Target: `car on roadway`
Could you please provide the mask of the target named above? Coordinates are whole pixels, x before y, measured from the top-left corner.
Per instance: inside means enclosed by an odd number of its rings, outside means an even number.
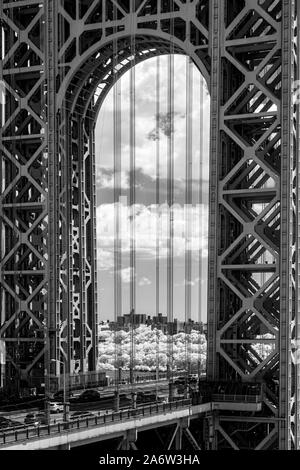
[[[42,425],[47,424],[47,419],[45,414],[43,413],[30,413],[28,414],[27,414],[24,420],[24,424],[32,426],[38,426]]]
[[[59,390],[53,394],[53,399],[57,401],[63,401],[64,397],[64,392],[61,390]]]
[[[152,403],[157,401],[156,393],[154,393],[150,391],[149,392],[145,391],[142,395],[142,401],[145,403]]]
[[[0,432],[11,431],[19,430],[20,429],[24,429],[24,424],[23,424],[20,422],[8,419],[6,419],[0,421]]]
[[[64,392],[63,390],[59,390],[53,394],[53,400],[57,401],[58,402],[63,402],[64,400]],[[69,391],[68,392],[67,396],[69,397],[73,397],[73,392]]]
[[[37,412],[36,416],[39,421],[39,424],[44,425],[48,424],[47,422],[47,418],[45,413],[40,413],[42,412],[38,413]]]
[[[58,402],[50,402],[49,405],[50,413],[62,413],[64,410],[64,405],[62,403]]]
[[[28,425],[37,426],[40,424],[39,419],[37,418],[35,413],[30,413],[26,415],[24,420],[24,424]]]
[[[0,419],[0,429],[3,430],[11,427],[11,420],[1,416]]]
[[[156,398],[156,393],[154,393],[150,391],[138,391],[136,395],[136,403],[139,404],[147,404],[152,403],[157,401]]]
[[[80,402],[91,402],[100,400],[100,393],[96,390],[90,389],[92,390],[86,390],[78,397],[77,401]]]

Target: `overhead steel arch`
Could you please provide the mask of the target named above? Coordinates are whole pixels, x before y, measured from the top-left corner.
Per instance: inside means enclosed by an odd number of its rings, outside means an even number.
[[[102,65],[106,59],[113,55],[112,46],[113,42],[117,43],[122,51],[123,43],[125,47],[128,40],[127,47],[130,47],[130,38],[133,34],[127,35],[122,31],[100,41],[95,44],[70,64],[67,74],[61,78],[61,82],[58,88],[57,97],[57,105],[58,109],[62,106],[65,95],[67,91],[71,86],[75,76],[79,73],[84,73],[85,82],[87,78],[92,71],[96,62]],[[138,54],[138,49],[144,46],[144,48],[157,48],[156,55],[163,54],[169,54],[171,44],[175,52],[184,54],[188,56],[193,60],[209,86],[209,62],[207,54],[200,56],[196,53],[195,48],[190,41],[181,41],[175,37],[160,31],[145,29],[135,29],[134,33],[136,47],[137,47],[135,60],[137,64],[142,59]]]
[[[114,57],[113,48],[113,41],[106,44],[97,54],[99,57],[96,61],[92,56],[92,70],[89,61],[84,63],[84,67],[78,68],[74,74],[64,95],[69,97],[65,106],[70,108],[71,114],[79,105],[80,100],[85,103],[84,108],[79,109],[83,117],[85,117],[90,107],[95,114],[92,119],[96,120],[96,115],[97,111],[101,106],[110,89],[123,74],[130,70],[130,68],[150,58],[160,55],[165,55],[170,53],[170,42],[159,41],[156,37],[137,35],[135,38],[135,52],[131,53],[130,37],[116,39],[116,46],[119,52],[117,57]],[[184,49],[174,46],[174,54],[185,54]],[[99,89],[97,102],[92,104],[91,102],[97,89]],[[86,78],[78,83],[78,75],[82,75]],[[117,71],[115,65],[119,66]],[[61,105],[64,107],[64,100]]]

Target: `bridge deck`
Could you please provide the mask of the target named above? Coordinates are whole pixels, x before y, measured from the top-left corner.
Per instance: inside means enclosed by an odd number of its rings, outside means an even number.
[[[42,426],[38,428],[30,428],[19,430],[14,432],[10,431],[0,435],[0,450],[36,450],[69,448],[115,438],[123,435],[128,431],[134,429],[141,431],[168,425],[178,421],[184,418],[190,419],[212,411],[216,409],[223,410],[248,411],[260,411],[261,407],[261,403],[253,401],[248,403],[236,402],[215,402],[201,404],[194,406],[191,405],[191,401],[187,399],[166,404],[157,404],[129,410],[102,416],[97,416],[79,419],[73,422],[68,423],[68,429],[65,429],[65,423],[60,423],[47,426]]]

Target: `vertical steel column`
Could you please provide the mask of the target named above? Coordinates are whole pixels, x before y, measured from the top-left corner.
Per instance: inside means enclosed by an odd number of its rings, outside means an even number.
[[[295,213],[296,211],[296,226],[295,230],[296,240],[296,278],[295,285],[296,289],[295,304],[295,333],[294,331],[295,350],[293,356],[292,355],[293,361],[292,367],[294,368],[295,379],[294,383],[295,389],[295,399],[296,407],[293,414],[294,416],[294,422],[295,448],[300,449],[300,365],[299,361],[300,357],[299,351],[300,343],[300,163],[299,159],[300,151],[300,102],[299,98],[300,74],[300,36],[299,32],[300,20],[300,0],[296,0],[296,10],[297,22],[296,22],[298,34],[296,44],[296,69],[295,76],[297,88],[293,90],[294,94],[297,91],[294,97],[294,107],[296,107],[296,132],[297,140],[294,147],[294,153],[296,156],[296,169],[297,179]]]
[[[208,329],[207,346],[207,376],[210,380],[218,378],[218,363],[216,334],[218,310],[218,280],[217,276],[218,264],[218,221],[219,211],[218,188],[219,177],[218,173],[219,161],[219,152],[220,112],[221,67],[221,61],[220,57],[221,49],[221,45],[224,41],[224,27],[223,23],[224,15],[224,3],[217,0],[211,0],[210,23],[210,30],[211,80],[210,86],[211,102],[211,124],[210,147],[210,169],[209,192],[210,196],[209,203],[209,229],[208,250],[209,254],[208,263],[208,298],[207,325]]]
[[[45,356],[45,374],[46,396],[49,396],[52,388],[55,389],[55,383],[53,387],[49,375],[50,374],[56,375],[56,366],[51,359],[57,359],[57,297],[58,251],[58,238],[59,238],[57,210],[58,205],[57,188],[58,151],[57,144],[56,98],[56,77],[57,69],[56,65],[57,45],[57,40],[56,3],[52,1],[48,0],[46,4],[45,30],[46,58],[45,65],[47,73],[47,109],[48,113],[47,118],[48,162],[48,202],[49,224],[48,255],[49,253],[48,278],[48,316],[46,320],[46,342],[47,348]]]
[[[30,2],[30,10],[27,2],[9,3],[0,1],[1,21],[1,44],[2,53],[0,60],[1,95],[5,102],[1,109],[0,148],[1,169],[0,192],[0,234],[1,246],[0,269],[0,295],[1,311],[0,340],[5,350],[5,389],[12,393],[21,393],[31,388],[41,389],[44,382],[44,358],[47,345],[47,330],[46,323],[48,314],[47,303],[49,265],[48,248],[48,183],[47,179],[48,159],[46,144],[47,130],[45,124],[45,89],[46,69],[43,42],[45,35],[43,24],[46,2]]]
[[[277,447],[284,449],[295,447],[292,413],[296,412],[294,377],[295,372],[292,365],[291,346],[295,333],[295,281],[293,267],[295,260],[295,191],[294,110],[292,102],[292,85],[294,78],[295,57],[294,40],[295,2],[279,1],[272,4],[251,0],[245,3],[212,2],[210,30],[211,40],[211,146],[208,332],[208,378],[216,380],[256,380],[265,383],[263,413],[269,424],[258,421],[256,434],[251,437],[255,448]],[[216,428],[217,447],[230,446],[239,448],[246,444],[235,432],[234,418],[230,424],[221,420]],[[281,419],[275,426],[271,416],[277,416]],[[245,432],[250,433],[245,423]],[[274,438],[279,425],[279,434]],[[266,331],[271,338],[264,337]],[[279,392],[276,385],[279,379]]]
[[[292,403],[295,398],[293,387],[294,377],[294,371],[292,367],[292,342],[295,338],[295,306],[295,281],[293,267],[295,251],[295,208],[293,198],[294,194],[295,148],[294,108],[293,103],[293,84],[295,77],[295,62],[294,45],[295,35],[294,26],[295,22],[296,4],[295,0],[282,0],[282,76],[281,115],[282,137],[281,168],[281,242],[280,265],[280,365],[279,416],[281,420],[279,426],[279,448],[283,450],[295,448],[296,443],[291,429],[292,407],[295,406],[295,414],[298,415],[298,402]]]

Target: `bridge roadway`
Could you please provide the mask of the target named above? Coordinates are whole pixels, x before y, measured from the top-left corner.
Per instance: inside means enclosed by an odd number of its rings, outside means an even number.
[[[132,383],[120,384],[118,388],[120,393],[128,393],[142,391],[155,391],[156,389],[161,390],[169,386],[169,381],[165,379],[161,379],[158,381],[141,381]],[[93,389],[99,391],[100,395],[104,396],[107,394],[111,394],[115,393],[116,389],[116,385],[110,385],[103,387],[90,387]],[[76,397],[86,390],[84,389],[82,390],[76,390],[71,392],[71,397]]]
[[[119,392],[128,395],[133,392],[137,393],[140,392],[150,392],[164,394],[167,396],[168,392],[168,386],[169,382],[162,378],[159,382],[148,381],[131,384],[120,384],[119,388]],[[38,408],[27,408],[22,410],[6,412],[8,411],[0,411],[0,418],[1,416],[15,420],[20,420],[23,422],[25,417],[28,413],[44,411]],[[77,404],[72,403],[71,407],[71,411],[99,411],[112,408],[110,406],[103,406],[100,401],[98,407],[96,402],[92,403],[87,403],[81,402]],[[116,390],[114,386],[110,386],[106,387],[95,387],[94,390],[98,390],[102,398],[112,395]],[[84,390],[76,390],[72,392],[72,398],[78,397]],[[62,417],[62,413],[52,417],[56,422]],[[125,407],[120,406],[120,410]],[[52,401],[57,401],[53,399]]]
[[[0,450],[44,450],[48,449],[57,450],[63,449],[68,450],[75,447],[120,437],[126,440],[129,434],[133,435],[132,439],[134,443],[139,432],[157,428],[175,423],[184,423],[185,428],[188,428],[190,420],[217,409],[221,410],[257,412],[261,410],[261,402],[258,397],[239,397],[235,396],[229,397],[215,396],[213,402],[196,405],[192,405],[189,399],[175,401],[170,403],[156,404],[105,415],[82,418],[66,423],[53,424],[36,428],[29,428],[16,431],[10,431],[0,434]],[[194,440],[195,449],[198,445]]]

